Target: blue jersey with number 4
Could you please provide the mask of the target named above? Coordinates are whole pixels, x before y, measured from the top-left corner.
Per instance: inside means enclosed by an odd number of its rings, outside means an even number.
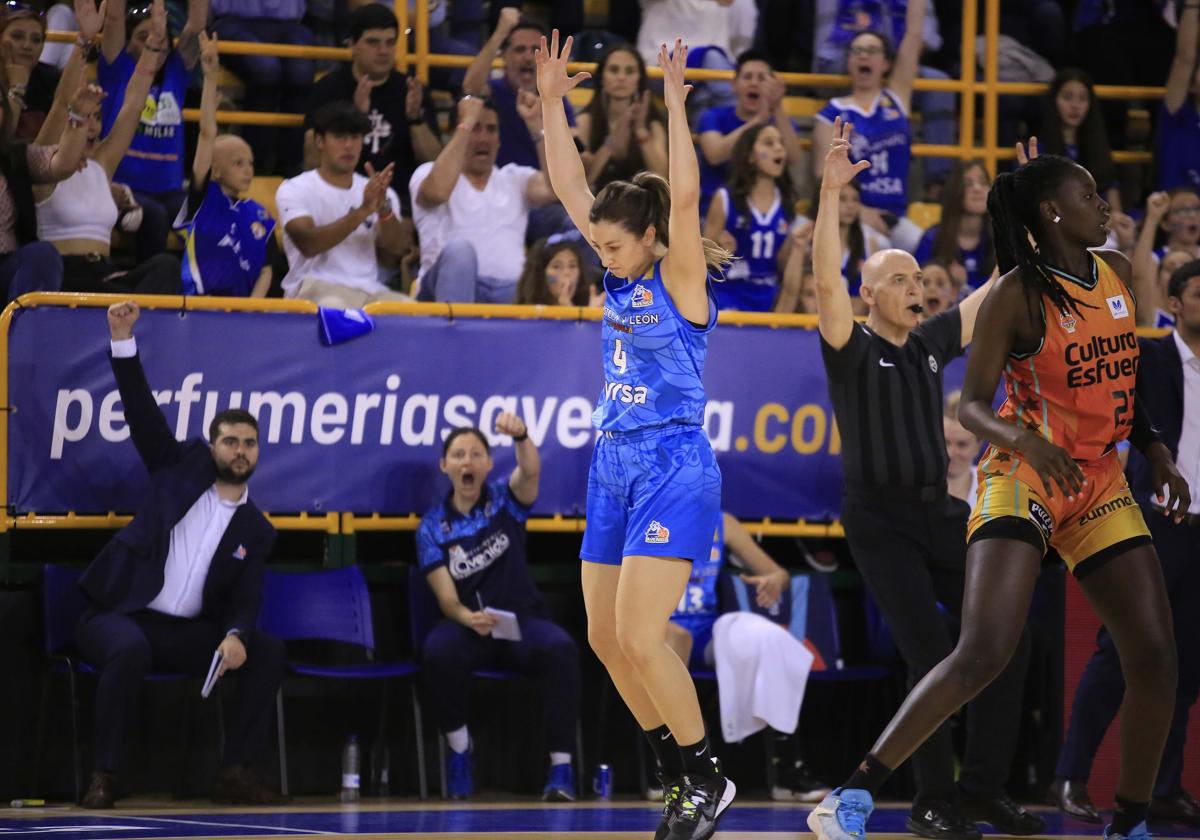
[[[593,425],[601,431],[627,432],[674,424],[702,426],[706,400],[702,379],[709,333],[716,324],[717,309],[710,281],[706,278],[709,301],[708,321],[703,325],[693,325],[679,314],[661,278],[661,262],[655,263],[652,277],[625,281],[606,272],[604,283],[606,295],[602,321],[602,346],[605,383],[593,416]]]
[[[868,111],[864,111],[849,97],[832,98],[815,118],[831,125],[839,115],[844,123],[852,124],[850,161],[870,160],[871,167],[857,176],[863,205],[903,216],[907,209],[906,191],[911,154],[912,134],[908,116],[895,93],[885,89]]]
[[[725,273],[725,281],[715,286],[719,309],[734,309],[752,311],[770,311],[773,307],[779,280],[778,253],[788,237],[790,225],[778,188],[772,205],[764,214],[748,202],[745,211],[735,207],[729,188],[720,188],[715,199],[723,203],[726,215],[726,231],[736,240],[736,254],[738,258]]]

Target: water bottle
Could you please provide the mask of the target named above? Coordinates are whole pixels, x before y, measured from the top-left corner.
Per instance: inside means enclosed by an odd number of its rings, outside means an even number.
[[[342,753],[342,777],[341,802],[357,802],[360,798],[360,752],[357,734],[348,734]]]

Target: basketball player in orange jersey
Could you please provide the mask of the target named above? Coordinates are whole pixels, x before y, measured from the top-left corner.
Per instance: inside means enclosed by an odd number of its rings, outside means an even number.
[[[961,424],[991,444],[980,464],[978,497],[969,525],[962,629],[956,649],[918,683],[853,776],[809,814],[808,824],[821,840],[862,840],[879,785],[942,723],[1002,671],[1018,640],[1044,553],[1051,546],[1063,557],[1116,643],[1127,685],[1121,722],[1121,758],[1114,819],[1104,832],[1106,840],[1145,840],[1147,808],[1174,708],[1176,665],[1170,608],[1154,546],[1117,461],[1116,444],[1127,437],[1151,463],[1163,513],[1181,521],[1190,504],[1189,489],[1134,395],[1138,353],[1129,261],[1117,251],[1102,250],[1110,213],[1090,173],[1065,157],[1044,155],[996,178],[987,200],[1001,276],[980,309],[959,412]],[[991,405],[1002,374],[1007,398],[998,413]]]

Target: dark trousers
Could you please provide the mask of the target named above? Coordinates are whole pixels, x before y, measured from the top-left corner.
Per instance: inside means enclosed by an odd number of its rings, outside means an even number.
[[[937,604],[961,620],[965,573],[967,504],[948,496],[931,502],[907,501],[891,493],[865,495],[848,493],[843,503],[842,520],[854,561],[890,628],[897,647],[906,664],[910,687],[952,652],[951,632]],[[978,793],[999,793],[1008,777],[1019,729],[1024,681],[1029,657],[1029,634],[1023,631],[1020,644],[1007,668],[966,707],[966,743],[959,783],[963,789]],[[955,792],[953,743],[948,723],[941,726],[912,756],[918,791],[916,801],[952,798]],[[1012,608],[1024,611],[1029,607],[1023,603]]]
[[[182,294],[181,265],[179,258],[171,254],[161,253],[110,279],[105,279],[118,270],[107,257],[95,261],[79,255],[63,257],[64,275],[62,290],[68,292],[129,293],[175,295]]]
[[[1147,505],[1143,505],[1143,514],[1151,531],[1162,567],[1173,613],[1173,621],[1178,660],[1178,678],[1175,710],[1153,794],[1157,797],[1174,797],[1180,790],[1189,713],[1200,692],[1200,527],[1174,523]],[[1125,685],[1116,648],[1107,630],[1102,626],[1097,635],[1097,647],[1087,664],[1076,689],[1067,734],[1059,755],[1056,771],[1058,776],[1077,781],[1087,781],[1097,751],[1123,700]]]
[[[500,668],[538,677],[541,683],[549,751],[574,753],[576,728],[579,717],[580,677],[577,645],[568,633],[552,621],[521,614],[518,618],[522,637],[520,642],[505,641],[479,635],[473,630],[449,619],[439,621],[426,638],[422,651],[422,681],[437,714],[441,732],[452,732],[466,725],[472,671],[485,668]]]
[[[101,669],[96,692],[95,732],[96,736],[96,769],[116,772],[121,767],[127,728],[136,719],[138,698],[143,678],[152,670],[187,674],[205,678],[215,651],[225,636],[224,629],[211,620],[179,618],[147,610],[124,614],[87,609],[76,626],[76,641],[86,660]],[[242,667],[221,677],[221,682],[232,679],[237,683],[226,727],[222,764],[229,765],[254,763],[266,752],[275,696],[283,677],[285,657],[283,642],[259,631],[244,636],[247,658]]]
[[[161,193],[150,193],[134,190],[134,198],[141,207],[143,215],[141,224],[136,232],[136,258],[139,263],[145,262],[166,250],[168,235],[172,228],[182,205],[186,199],[186,190],[179,189]]]
[[[0,299],[6,304],[27,293],[40,291],[57,292],[61,290],[63,277],[63,261],[55,247],[48,242],[33,242],[0,257]]]

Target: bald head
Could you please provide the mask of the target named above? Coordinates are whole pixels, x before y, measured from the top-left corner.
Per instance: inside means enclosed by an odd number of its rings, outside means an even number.
[[[249,189],[253,176],[253,153],[250,146],[239,136],[228,134],[223,134],[214,139],[211,169],[211,176],[228,194],[235,195],[242,193]]]
[[[874,286],[882,279],[890,277],[914,275],[920,271],[917,261],[909,252],[893,248],[878,251],[871,255],[863,264],[861,271],[861,277],[862,283]]]

